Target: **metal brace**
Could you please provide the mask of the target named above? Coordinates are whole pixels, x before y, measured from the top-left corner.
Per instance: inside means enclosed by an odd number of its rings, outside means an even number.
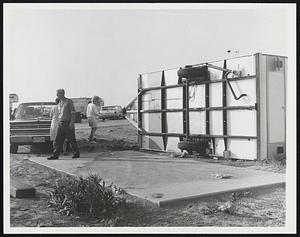
[[[245,96],[247,96],[247,94],[241,94],[238,98],[236,95],[230,83],[230,82],[227,77],[228,77],[229,74],[232,73],[235,75],[235,71],[233,70],[227,69],[220,67],[207,63],[206,62],[206,66],[213,68],[218,70],[225,71],[225,80],[226,80],[233,95],[235,100],[239,100],[241,98]]]

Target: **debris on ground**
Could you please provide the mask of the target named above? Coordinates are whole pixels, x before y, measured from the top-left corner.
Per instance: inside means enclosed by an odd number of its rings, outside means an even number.
[[[252,192],[248,191],[243,191],[241,192],[235,192],[231,193],[230,198],[231,196],[230,200],[220,205],[211,205],[202,208],[202,213],[205,215],[210,215],[215,214],[219,212],[222,212],[231,214],[235,214],[237,213],[237,209],[241,207],[241,206],[245,206],[244,203],[241,203],[237,202],[239,198],[250,196],[248,195],[252,195]]]
[[[137,144],[132,144],[128,142],[123,139],[113,139],[108,146],[110,148],[114,150],[119,150],[117,149],[124,150],[137,150],[138,148]]]
[[[118,195],[124,195],[128,193],[123,189],[119,187],[115,186],[117,185],[112,185],[114,186],[112,187],[115,194]]]
[[[218,207],[219,206],[214,205],[210,205],[206,207],[203,207],[202,209],[202,213],[205,215],[211,215],[216,213],[219,212]]]
[[[79,148],[82,150],[86,150],[90,151],[102,149],[100,150],[138,150],[139,148],[138,144],[137,144],[134,142],[128,141],[124,139],[114,139],[110,140],[98,139],[96,141],[80,140],[78,142]]]
[[[231,201],[227,201],[226,203],[218,207],[218,210],[222,212],[226,212],[230,214],[233,214],[235,211],[235,206],[233,202]]]
[[[184,150],[183,150],[180,157],[183,158],[187,158],[189,155],[188,151]]]
[[[218,179],[229,179],[233,177],[234,176],[222,174],[215,174],[215,178]]]
[[[231,200],[234,201],[235,201],[240,198],[243,197],[251,196],[253,193],[249,191],[243,191],[241,192],[235,192],[231,194]]]
[[[20,208],[20,211],[28,211],[30,209],[28,208]]]
[[[51,186],[51,182],[50,182],[46,180],[44,181],[43,181],[35,185],[37,187],[47,187]]]
[[[181,157],[181,152],[176,152],[178,153],[171,153],[170,156],[171,157],[175,158],[180,157]]]
[[[253,193],[249,191],[245,191],[241,194],[245,197],[248,196],[251,196]]]

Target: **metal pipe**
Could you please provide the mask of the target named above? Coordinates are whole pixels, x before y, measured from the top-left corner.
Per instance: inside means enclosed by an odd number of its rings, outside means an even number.
[[[187,78],[185,83],[186,85],[186,99],[185,97],[186,101],[186,137],[188,140],[190,132],[189,123],[189,82]]]
[[[234,73],[234,70],[231,70],[224,67],[222,67],[224,68],[220,67],[210,64],[206,64],[206,66],[219,70],[222,70],[223,72],[223,76],[222,78],[228,79],[228,75],[231,73],[235,74]],[[245,96],[247,96],[247,94],[241,94],[238,98],[236,95],[229,81],[227,81],[228,84],[233,95],[235,99],[235,100],[239,100],[241,98]],[[227,60],[223,61],[226,62],[226,61]]]
[[[205,105],[206,117],[205,119],[206,134],[209,134],[210,132],[210,115],[209,110],[206,109],[209,108],[209,103],[210,105],[209,100],[210,102],[209,95],[210,97],[209,88],[209,84],[205,84]]]
[[[242,80],[253,79],[257,76],[255,75],[251,75],[253,76],[235,77],[236,78],[219,79],[203,81],[197,81],[189,82],[190,85],[198,85],[214,83],[219,83],[225,81],[235,81]],[[177,85],[172,85],[160,86],[152,87],[141,89],[139,91],[138,95],[142,94],[148,91],[154,90],[158,90],[164,88],[174,88],[183,87],[186,85],[184,84],[175,84]]]
[[[164,88],[162,88],[161,91],[161,132],[164,133],[168,132],[167,121],[166,113],[165,110],[167,107],[166,89]],[[163,140],[164,148],[164,150],[166,150],[168,139],[168,137],[166,136],[162,136]],[[162,71],[162,73],[161,86],[165,86],[165,80],[164,71]]]
[[[189,108],[189,111],[195,112],[198,111],[211,111],[228,110],[256,110],[256,106],[228,106],[224,107],[207,107]],[[164,112],[182,112],[187,110],[185,109],[163,109],[165,110],[157,109],[151,109],[149,110],[142,110],[139,112],[144,113],[159,113],[163,111]],[[130,111],[129,112],[130,114]]]
[[[227,92],[226,83],[228,83],[229,82],[225,81],[223,82],[222,83],[222,106],[225,107],[227,106]],[[223,119],[223,135],[226,136],[227,136],[227,111],[225,110],[222,111]],[[225,69],[227,70],[223,70],[222,77],[223,79],[227,79],[227,73],[228,71],[227,66],[227,62],[228,61],[224,60],[223,69]],[[228,138],[224,137],[224,148],[226,152],[228,147],[227,144],[227,139]]]
[[[235,99],[235,100],[239,100],[241,98],[245,96],[247,96],[247,94],[241,94],[238,98],[236,95],[229,81],[228,80],[228,84],[233,95]]]
[[[143,126],[142,121],[142,115],[141,110],[143,109],[142,102],[142,94],[138,93],[137,97],[138,105],[137,117],[138,123],[137,121],[138,129],[138,143],[142,148],[142,135],[140,131],[140,128],[141,130]],[[142,76],[140,75],[138,79],[138,91],[139,93],[142,89],[141,87],[142,85]]]
[[[257,139],[257,136],[245,136],[221,135],[213,135],[201,134],[197,135],[195,134],[191,134],[190,133],[189,138],[199,138],[203,137],[208,138],[221,138],[238,139]],[[183,133],[169,133],[147,132],[141,131],[141,135],[154,136],[161,136],[176,137],[183,137],[187,135]]]

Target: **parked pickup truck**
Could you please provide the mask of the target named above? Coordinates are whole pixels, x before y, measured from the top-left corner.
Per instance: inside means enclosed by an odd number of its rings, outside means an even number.
[[[124,114],[121,106],[117,105],[115,106],[102,106],[100,110],[100,120],[101,118],[104,122],[105,119],[122,119],[124,118]]]
[[[17,153],[19,145],[46,144],[45,143],[51,144],[50,139],[50,131],[51,121],[50,112],[52,108],[56,105],[54,102],[33,102],[29,103],[21,103],[18,107],[15,115],[15,119],[10,121],[10,153]]]

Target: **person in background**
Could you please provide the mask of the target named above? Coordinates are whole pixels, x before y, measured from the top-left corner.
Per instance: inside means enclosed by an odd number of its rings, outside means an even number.
[[[98,121],[97,120],[100,115],[97,108],[100,104],[100,97],[98,96],[94,96],[92,99],[92,103],[89,103],[87,107],[87,118],[89,125],[91,128],[90,137],[89,135],[88,141],[93,142],[97,141],[96,140],[94,137],[94,135],[97,129],[98,123]]]
[[[58,107],[58,118],[59,122],[58,123],[57,134],[54,140],[53,147],[54,148],[53,155],[50,157],[46,159],[50,160],[54,160],[59,158],[60,153],[62,150],[63,144],[66,137],[70,144],[73,152],[73,154],[72,158],[79,158],[80,154],[75,136],[75,129],[74,125],[75,119],[75,109],[72,100],[65,97],[65,90],[63,89],[58,89],[57,92],[57,96],[59,100]]]
[[[50,131],[50,139],[53,143],[55,139],[57,134],[58,125],[59,121],[58,116],[58,106],[57,106],[59,102],[59,99],[57,98],[56,97],[55,102],[56,106],[53,106],[50,113],[50,117],[52,118],[51,122]]]
[[[50,112],[50,116],[52,119],[50,129],[50,142],[51,140],[53,144],[56,137],[58,128],[59,121],[58,117],[59,113],[58,108],[59,100],[57,97],[55,100],[56,106],[52,107],[52,108]],[[66,155],[67,155],[67,148],[69,144],[68,145],[68,141],[65,140],[63,144],[63,154]]]

